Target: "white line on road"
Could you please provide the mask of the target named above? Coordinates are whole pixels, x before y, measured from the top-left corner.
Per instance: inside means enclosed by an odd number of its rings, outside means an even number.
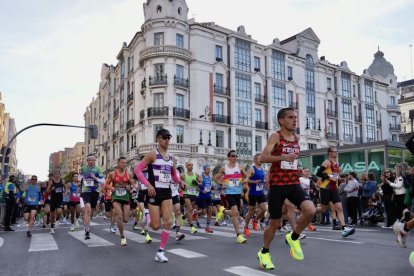
[[[58,250],[58,247],[56,242],[51,234],[47,233],[43,233],[41,234],[32,234],[30,246],[28,252],[45,251],[54,250]]]
[[[355,241],[345,240],[341,240],[329,239],[325,238],[311,237],[307,237],[307,239],[315,239],[319,240],[330,241],[344,243],[362,244],[364,243],[362,242]]]
[[[91,221],[90,221],[90,226],[93,226],[102,225]]]
[[[4,242],[4,239],[0,237],[0,246],[1,248]]]
[[[124,235],[127,240],[131,240],[138,243],[146,243],[146,241],[145,236],[140,235],[140,234],[124,230]],[[152,238],[152,242],[160,242],[160,240]],[[119,231],[117,231],[116,235],[120,236]]]
[[[367,229],[355,228],[356,232],[380,232],[380,230],[372,229]],[[316,231],[331,232],[341,232],[338,230],[332,230],[332,227],[331,229],[327,228],[317,227]],[[307,231],[310,232],[315,232],[313,231]]]
[[[77,231],[73,232],[69,232],[69,234],[80,241],[85,244],[89,247],[93,247],[110,246],[114,245],[114,244],[110,242],[91,233],[90,234],[91,239],[87,240],[84,239],[85,232],[83,231]]]
[[[235,238],[236,236],[235,232],[231,233],[223,232],[214,230],[214,232],[212,233],[207,234],[206,232],[206,235],[213,235],[220,236],[224,237]],[[191,231],[191,228],[187,227],[183,227],[183,226],[180,228],[188,231]]]
[[[276,276],[278,275],[267,273],[253,269],[250,268],[245,266],[237,266],[235,267],[231,267],[223,270],[230,273],[242,276]]]
[[[190,235],[187,233],[185,233],[185,237],[184,240],[204,240],[209,238],[201,236]],[[176,235],[176,232],[174,230],[170,230],[170,237],[175,239]],[[148,231],[154,233],[161,234],[162,232],[162,230],[158,230],[156,231],[149,228]],[[188,227],[181,227],[180,229],[191,231],[192,230]]]
[[[185,258],[196,258],[207,257],[206,255],[200,254],[199,253],[184,249],[172,249],[167,251],[173,254],[175,254]]]

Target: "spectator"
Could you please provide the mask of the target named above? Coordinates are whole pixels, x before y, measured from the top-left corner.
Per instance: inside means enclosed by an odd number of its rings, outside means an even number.
[[[343,189],[345,188],[347,184],[347,180],[348,176],[347,174],[342,174],[344,175],[340,175],[340,184],[338,188],[339,192],[339,195],[342,203],[344,215],[345,223],[348,224],[348,220],[349,214],[347,206],[347,192]]]
[[[351,218],[351,225],[356,225],[357,223],[357,217],[358,197],[358,192],[360,188],[360,183],[357,181],[355,172],[349,172],[348,182],[344,190],[347,194],[347,202],[348,212]]]
[[[364,184],[362,188],[362,201],[363,211],[365,212],[368,207],[369,203],[371,203],[374,196],[376,192],[377,188],[377,184],[375,180],[375,176],[374,173],[370,172],[369,174],[368,172],[368,179]]]
[[[404,201],[406,190],[404,186],[404,179],[406,175],[406,169],[405,171],[406,166],[402,163],[395,165],[395,181],[390,183],[390,186],[393,187],[394,191],[393,198],[393,206],[394,216],[395,218],[400,220],[402,216],[402,212],[405,208]]]
[[[394,183],[395,179],[394,175],[390,169],[388,169],[384,171],[384,172],[381,176],[380,192],[382,201],[383,201],[386,214],[386,222],[385,226],[382,227],[385,228],[391,228],[395,221],[395,217],[394,215],[392,198],[394,192],[393,187],[390,186],[390,183]]]
[[[358,181],[360,185],[360,187],[358,193],[358,204],[357,209],[358,217],[361,218],[363,209],[363,190],[362,188],[364,184],[368,181],[368,177],[367,173],[361,173],[360,177]]]
[[[11,220],[14,209],[16,202],[15,193],[16,195],[16,178],[13,174],[9,177],[9,181],[5,184],[5,190],[4,190],[6,206],[6,210],[4,226],[4,231],[13,231],[15,230],[10,227],[11,225]]]

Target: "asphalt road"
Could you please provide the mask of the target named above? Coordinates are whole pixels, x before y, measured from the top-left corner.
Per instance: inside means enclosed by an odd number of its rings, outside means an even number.
[[[288,247],[284,241],[284,233],[278,232],[270,249],[272,259],[277,269],[270,271],[261,270],[258,265],[257,254],[262,245],[263,231],[253,232],[246,244],[236,244],[233,226],[219,227],[212,227],[216,231],[212,234],[205,234],[203,228],[195,235],[190,235],[188,227],[184,227],[185,239],[177,243],[172,236],[168,241],[166,252],[169,262],[162,264],[154,261],[154,257],[159,245],[160,236],[159,232],[152,232],[153,243],[146,244],[139,231],[132,230],[132,223],[126,227],[128,244],[125,248],[120,246],[120,236],[108,232],[108,221],[101,218],[95,218],[92,228],[93,238],[87,242],[83,241],[83,229],[69,233],[69,226],[58,225],[55,235],[49,234],[49,229],[42,229],[37,225],[33,231],[31,239],[26,237],[26,228],[23,224],[14,232],[0,232],[0,275],[100,275],[187,275],[247,275],[251,276],[282,275],[316,275],[320,276],[331,275],[414,275],[414,270],[408,262],[408,256],[413,249],[414,243],[408,240],[408,248],[399,248],[392,230],[370,227],[358,228],[355,234],[348,238],[342,238],[339,231],[334,231],[327,227],[320,227],[314,232],[305,231],[307,238],[301,241],[305,257],[304,261],[295,261],[290,257]]]

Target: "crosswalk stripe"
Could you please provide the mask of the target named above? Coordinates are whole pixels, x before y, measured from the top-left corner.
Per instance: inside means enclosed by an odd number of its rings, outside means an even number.
[[[224,237],[235,238],[235,234],[234,232],[232,233],[223,232],[214,230],[214,232],[212,233],[207,234],[209,235],[213,235],[220,236]],[[191,231],[191,228],[187,227],[182,227],[180,228],[188,231]]]
[[[359,244],[363,244],[363,242],[356,241],[344,240],[329,239],[325,238],[311,237],[307,237],[307,239],[312,239],[328,241],[343,243],[348,243]]]
[[[208,239],[207,237],[191,235],[187,233],[185,233],[185,237],[184,240],[203,240]],[[162,230],[157,230],[157,231],[150,229],[148,229],[149,232],[154,233],[161,234]],[[171,231],[169,236],[175,239],[176,235],[176,232],[172,230]],[[186,231],[191,231],[191,229],[187,227],[182,227],[179,229],[188,230]]]
[[[96,223],[91,221],[90,224],[90,226],[94,226],[99,225],[101,224]]]
[[[138,243],[146,243],[146,241],[145,236],[140,235],[140,234],[124,230],[124,235],[127,240],[131,240]],[[160,240],[150,237],[152,238],[152,242],[160,242]],[[117,231],[116,235],[120,236],[119,231]]]
[[[4,239],[0,237],[0,246],[1,248],[4,242]]]
[[[242,276],[276,276],[278,275],[267,273],[253,269],[250,268],[245,266],[237,266],[235,267],[231,267],[223,270],[230,273]]]
[[[76,231],[74,232],[69,232],[69,234],[80,241],[85,244],[89,247],[93,247],[110,246],[114,245],[114,244],[98,236],[91,233],[90,234],[91,239],[87,240],[84,239],[84,235],[85,235],[84,231]]]
[[[173,254],[175,254],[185,258],[196,258],[207,257],[207,256],[196,252],[184,249],[171,249],[167,251]]]
[[[43,233],[41,234],[32,234],[30,245],[28,252],[45,251],[54,250],[58,250],[58,247],[56,242],[51,234],[47,233]]]

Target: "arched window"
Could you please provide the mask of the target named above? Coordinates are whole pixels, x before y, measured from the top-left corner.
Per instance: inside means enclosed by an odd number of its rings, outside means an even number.
[[[307,54],[306,57],[306,68],[310,68],[313,69],[314,65],[314,61],[311,55],[309,54]]]
[[[181,15],[181,7],[179,7],[178,10],[178,14]]]
[[[157,13],[161,13],[162,9],[162,8],[159,4],[157,7]]]

